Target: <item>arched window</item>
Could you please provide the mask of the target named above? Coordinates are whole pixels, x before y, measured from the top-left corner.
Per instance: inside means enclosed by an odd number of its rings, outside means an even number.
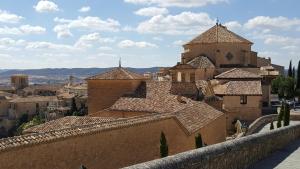
[[[226,56],[226,57],[228,60],[232,60],[233,56],[234,57],[232,54],[233,53],[228,52]]]

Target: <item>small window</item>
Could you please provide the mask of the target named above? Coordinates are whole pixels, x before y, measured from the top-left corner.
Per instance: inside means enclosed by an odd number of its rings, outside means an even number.
[[[179,82],[183,81],[182,80],[181,72],[178,72],[177,75],[177,81]]]
[[[234,56],[229,52],[226,56],[226,57],[228,60],[232,60],[232,59]]]
[[[186,81],[185,77],[186,79],[185,74],[186,73],[182,73],[181,77],[182,79],[181,80],[182,82],[186,82]]]
[[[247,104],[247,96],[240,96],[240,104]]]
[[[195,73],[191,73],[190,76],[190,82],[195,82]]]

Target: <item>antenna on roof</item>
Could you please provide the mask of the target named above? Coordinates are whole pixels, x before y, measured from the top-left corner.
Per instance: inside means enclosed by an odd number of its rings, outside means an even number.
[[[219,18],[217,16],[216,25],[219,25]]]
[[[119,68],[123,67],[121,65],[121,56],[119,59]]]

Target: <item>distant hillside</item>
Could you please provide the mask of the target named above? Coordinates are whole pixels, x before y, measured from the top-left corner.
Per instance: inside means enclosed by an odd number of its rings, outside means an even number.
[[[0,70],[0,77],[5,77],[10,76],[14,74],[26,74],[30,76],[45,76],[56,77],[69,76],[71,75],[81,77],[85,77],[93,75],[107,71],[112,68],[46,68],[44,69],[28,69],[22,70],[18,69],[4,70]],[[127,68],[130,70],[139,73],[151,72],[153,73],[158,71],[159,67],[154,67],[150,68]]]

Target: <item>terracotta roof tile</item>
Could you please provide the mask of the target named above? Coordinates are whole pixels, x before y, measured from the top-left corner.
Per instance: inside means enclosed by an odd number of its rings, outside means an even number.
[[[137,73],[133,72],[132,72],[124,68],[120,67],[116,68],[114,68],[109,71],[98,75],[92,76],[86,79],[87,80],[137,80],[146,79],[141,75]]]
[[[253,44],[250,41],[228,30],[225,26],[219,25],[215,25],[215,26],[211,28],[205,32],[195,38],[191,41],[186,44],[208,43],[218,43],[216,42],[223,43],[244,43]]]
[[[40,133],[52,131],[57,130],[67,129],[85,126],[88,125],[97,124],[101,123],[108,122],[115,120],[115,118],[107,117],[98,117],[78,116],[67,116],[62,118],[50,121],[40,125],[34,126],[23,131],[25,132],[22,133]]]
[[[227,85],[227,86],[226,90],[225,95],[262,95],[261,81],[229,81]]]
[[[18,97],[10,101],[11,102],[16,102],[14,103],[21,102],[43,102],[54,101],[58,101],[58,100],[57,96],[30,96],[26,97]]]
[[[257,74],[243,70],[238,68],[233,68],[235,69],[232,69],[228,71],[224,72],[220,74],[215,77],[217,79],[261,79],[261,76]]]
[[[188,64],[195,68],[215,68],[215,66],[207,57],[203,56],[199,56],[186,63]]]

